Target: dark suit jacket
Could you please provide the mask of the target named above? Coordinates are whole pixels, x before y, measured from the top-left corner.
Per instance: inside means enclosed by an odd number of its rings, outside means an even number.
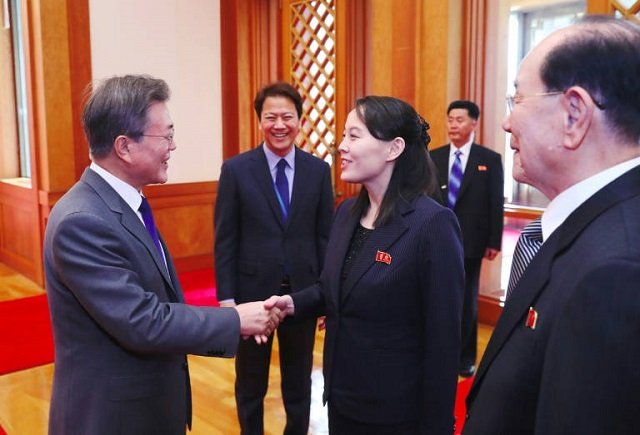
[[[411,203],[399,202],[393,221],[374,230],[364,244],[342,286],[340,278],[344,260],[350,246],[352,236],[360,218],[350,211],[354,199],[346,200],[337,211],[328,246],[324,269],[318,284],[293,295],[296,317],[326,314],[326,331],[323,361],[325,388],[324,399],[331,401],[344,414],[355,420],[374,423],[390,423],[421,421],[426,433],[451,435],[453,427],[453,410],[460,345],[460,320],[464,282],[463,261],[460,231],[453,213],[429,198],[421,197]],[[377,251],[389,254],[390,262],[376,261]]]
[[[141,220],[116,192],[94,171],[87,169],[77,184],[57,202],[50,215],[45,233],[44,254],[46,285],[51,314],[55,347],[55,366],[49,425],[49,434],[176,434],[185,432],[190,400],[185,353],[233,357],[238,344],[240,331],[238,315],[233,309],[191,307],[182,303],[183,295],[169,251],[163,246],[167,259],[168,272]]]
[[[640,232],[640,167],[628,172],[596,193],[571,214],[543,245],[526,270],[505,307],[486,350],[467,400],[469,417],[464,428],[465,435],[490,434],[626,434],[637,433],[637,420],[640,409]],[[525,324],[530,307],[539,315],[534,329]]]
[[[454,209],[462,231],[465,257],[472,258],[483,258],[486,248],[501,249],[503,226],[504,196],[504,174],[500,154],[475,143],[472,145]],[[446,206],[448,191],[448,180],[450,145],[441,147],[430,152],[438,172],[438,181],[441,188],[441,198]]]
[[[289,218],[285,223],[274,191],[273,182],[264,151],[261,146],[229,159],[223,164],[219,181],[215,213],[215,268],[217,280],[217,293],[220,300],[234,298],[237,303],[265,299],[278,292],[286,268],[294,291],[314,283],[317,279],[321,270],[333,212],[333,197],[329,165],[301,149],[295,148],[295,170]]]

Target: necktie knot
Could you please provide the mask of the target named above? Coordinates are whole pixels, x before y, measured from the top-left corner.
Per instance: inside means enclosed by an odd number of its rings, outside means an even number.
[[[145,214],[151,214],[151,209],[148,201],[145,196],[141,196],[141,203],[139,207],[139,210],[143,216],[143,218]]]
[[[510,277],[507,292],[507,299],[511,297],[512,292],[525,271],[528,265],[540,248],[543,242],[542,234],[541,219],[539,218],[531,222],[522,230],[514,251]]]
[[[537,242],[542,243],[542,234],[541,219],[538,218],[531,222],[523,229],[521,233],[521,237],[524,237],[534,243]]]
[[[289,192],[289,185],[288,180],[285,173],[285,168],[289,166],[285,159],[281,159],[276,166],[277,167],[275,184],[276,190],[276,194],[284,219],[286,220],[288,216],[290,203]]]

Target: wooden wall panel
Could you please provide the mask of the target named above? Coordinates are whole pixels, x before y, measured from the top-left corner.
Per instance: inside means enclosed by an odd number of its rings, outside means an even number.
[[[449,2],[435,2],[424,0],[402,0],[398,2],[390,2],[383,0],[373,0],[368,4],[370,17],[367,33],[369,44],[367,48],[368,64],[368,84],[367,93],[396,96],[412,104],[431,124],[430,132],[434,145],[438,145],[446,141],[446,131],[443,121],[448,102],[450,85],[449,64],[459,65],[460,50],[450,50],[448,26],[451,20],[459,20],[458,16],[451,16]]]
[[[30,16],[31,20],[35,53],[33,66],[36,104],[38,108],[35,118],[39,187],[47,191],[67,189],[75,180],[75,155],[73,145],[73,119],[70,101],[71,89],[70,84],[68,26],[66,2],[55,0],[40,0],[33,2]]]
[[[613,7],[610,0],[587,0],[587,14],[611,14],[613,11]]]
[[[225,108],[222,112],[223,160],[259,145],[260,137],[257,119],[253,109],[253,100],[258,89],[268,83],[282,78],[279,29],[280,19],[276,12],[279,7],[279,0],[225,0],[220,2],[221,22],[221,55],[224,60],[221,71],[222,103]]]
[[[213,255],[214,229],[213,225],[214,207],[217,191],[217,182],[188,183],[148,186],[144,190],[152,206],[156,223],[170,251],[179,272],[213,267]]]
[[[40,259],[41,253],[41,238],[38,229],[38,214],[34,212],[31,190],[6,183],[0,183],[0,260],[15,270],[26,276],[38,284],[43,286],[43,278],[42,263]]]
[[[487,6],[485,0],[468,0],[464,9],[463,20],[462,59],[461,94],[461,98],[470,100],[475,102],[480,108],[484,109],[485,105],[485,66],[486,52],[485,42],[486,38]],[[478,143],[484,143],[482,135],[485,117],[481,115],[476,130],[476,138]]]
[[[366,0],[337,0],[336,6],[336,136],[334,159],[332,170],[336,203],[355,195],[360,191],[360,184],[346,183],[340,179],[341,171],[337,149],[342,139],[342,133],[348,114],[353,108],[356,99],[367,94],[367,73],[369,69],[370,56],[367,51],[369,41],[367,35],[369,13],[366,6]]]
[[[459,68],[460,64],[460,51],[457,38],[451,40],[453,36],[449,31],[449,27],[458,22],[461,18],[453,13],[452,2],[435,2],[423,0],[417,14],[419,18],[417,25],[419,30],[418,37],[417,55],[419,60],[416,66],[417,83],[415,104],[418,111],[430,124],[429,133],[432,139],[430,149],[444,144],[447,140],[446,126],[444,121],[446,117],[446,109],[451,98],[450,89],[459,92],[459,84],[454,80],[459,76],[451,71],[452,67]]]
[[[368,86],[366,90],[367,94],[388,95],[392,95],[392,91],[393,71],[391,67],[392,61],[392,49],[394,41],[394,37],[393,19],[395,11],[394,3],[386,0],[371,0],[368,13],[370,18],[367,30],[367,40],[369,44],[367,48],[367,54],[370,60],[369,64],[368,79]],[[403,80],[413,80],[413,71],[407,71]],[[407,26],[412,26],[411,22],[403,24]]]
[[[43,286],[42,243],[46,218],[55,200],[74,183],[88,161],[88,154],[81,130],[79,117],[82,95],[81,91],[91,79],[89,37],[88,0],[34,0],[22,3],[27,28],[25,45],[26,49],[27,81],[31,139],[31,178],[29,187],[5,186],[1,195],[4,217],[2,229],[5,246],[0,252],[0,259],[39,284]]]

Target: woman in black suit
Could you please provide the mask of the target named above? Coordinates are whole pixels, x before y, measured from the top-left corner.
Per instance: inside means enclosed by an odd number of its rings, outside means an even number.
[[[266,307],[274,305],[297,317],[326,315],[326,333],[323,360],[325,387],[323,399],[329,404],[329,429],[332,434],[451,434],[454,426],[453,414],[460,343],[460,322],[464,282],[463,257],[460,231],[454,214],[429,197],[437,186],[426,146],[429,142],[428,125],[408,103],[391,97],[367,96],[357,101],[346,122],[343,139],[340,145],[342,180],[363,185],[359,197],[345,201],[337,209],[328,245],[324,268],[318,283],[298,293],[269,299]]]

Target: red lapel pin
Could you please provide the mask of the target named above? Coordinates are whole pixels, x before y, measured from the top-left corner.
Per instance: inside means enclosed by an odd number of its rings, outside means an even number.
[[[378,250],[377,250],[375,262],[382,262],[387,264],[391,264],[392,258],[392,256],[388,253]]]
[[[487,171],[487,166],[485,165],[478,165],[478,171]]]
[[[527,315],[526,322],[526,326],[531,329],[535,330],[538,318],[538,312],[532,307],[530,307]]]

